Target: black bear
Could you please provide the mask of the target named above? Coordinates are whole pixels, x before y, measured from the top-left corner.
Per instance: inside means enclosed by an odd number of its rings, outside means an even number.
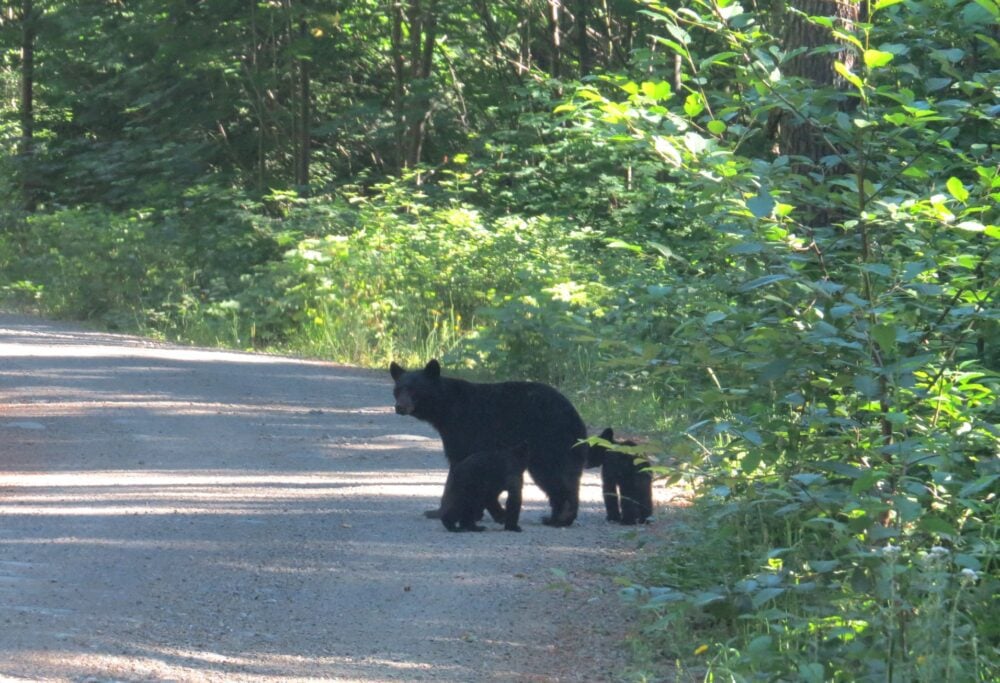
[[[484,508],[488,510],[495,521],[504,523],[505,530],[520,532],[521,528],[518,524],[521,508],[521,499],[524,471],[527,465],[528,449],[521,445],[514,448],[493,452],[486,451],[471,455],[451,466],[449,472],[441,505],[441,521],[449,531],[482,531],[486,528],[475,523],[482,517]],[[499,505],[498,499],[503,490],[507,492],[506,510]]]
[[[646,523],[653,513],[652,490],[652,477],[648,469],[649,463],[641,459],[637,461],[635,456],[613,450],[601,445],[591,445],[587,457],[587,467],[601,466],[602,487],[608,521],[618,521],[625,525],[633,525],[639,523]],[[607,428],[600,434],[600,438],[613,444],[628,446],[636,446],[636,442],[629,440],[616,443],[612,428]]]
[[[522,444],[526,451],[527,469],[535,483],[547,495],[552,513],[542,519],[543,523],[552,526],[570,526],[576,518],[579,505],[579,487],[588,447],[581,441],[587,437],[583,421],[569,400],[552,387],[534,382],[475,383],[442,376],[438,360],[430,360],[422,370],[408,371],[394,362],[389,367],[394,382],[395,412],[429,422],[441,436],[445,455],[451,467],[475,453],[496,453]],[[432,512],[427,516],[439,516],[440,511]]]

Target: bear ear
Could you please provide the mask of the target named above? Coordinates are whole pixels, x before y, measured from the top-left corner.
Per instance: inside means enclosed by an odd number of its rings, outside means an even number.
[[[435,359],[431,359],[424,368],[424,372],[432,379],[436,379],[440,376],[441,372],[441,368],[439,362]]]
[[[613,430],[610,426],[600,433],[600,438],[602,439],[613,443],[614,435]]]
[[[405,369],[397,363],[393,361],[390,365],[389,371],[391,376],[394,380],[398,380],[401,375],[405,373]]]

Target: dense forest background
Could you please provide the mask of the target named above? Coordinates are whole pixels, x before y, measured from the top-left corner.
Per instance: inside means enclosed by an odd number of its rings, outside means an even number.
[[[634,0],[217,0],[13,0],[0,4],[0,285],[5,304],[196,343],[295,351],[374,366],[442,357],[451,368],[481,376],[552,381],[571,395],[591,425],[645,433],[661,479],[691,483],[697,495],[689,513],[678,512],[669,539],[622,587],[646,615],[635,645],[635,679],[689,675],[713,680],[984,681],[1000,678],[998,527],[1000,407],[1000,220],[1000,7],[995,0],[817,0],[646,2]]]

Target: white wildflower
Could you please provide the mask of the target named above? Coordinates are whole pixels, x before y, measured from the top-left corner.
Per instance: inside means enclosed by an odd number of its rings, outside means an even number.
[[[960,573],[961,578],[963,582],[975,582],[978,578],[978,574],[975,569],[967,568],[963,568]]]

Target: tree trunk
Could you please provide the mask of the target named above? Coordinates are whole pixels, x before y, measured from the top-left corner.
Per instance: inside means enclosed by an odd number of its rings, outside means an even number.
[[[23,0],[21,18],[21,84],[19,115],[21,131],[21,136],[19,148],[22,202],[25,212],[34,212],[37,207],[37,199],[32,178],[33,172],[34,140],[34,48],[36,33],[36,14],[32,0]]]
[[[603,20],[600,24],[603,41],[604,61],[604,66],[610,69],[616,68],[617,63],[615,57],[616,53],[613,22],[610,8],[608,0],[602,0],[602,14]]]
[[[299,60],[299,118],[297,166],[295,176],[297,185],[303,193],[308,194],[308,188],[310,180],[311,136],[311,101],[310,65],[309,59],[304,57]],[[303,18],[299,25],[301,39],[306,40],[308,37],[307,24]]]
[[[548,13],[550,45],[550,62],[549,67],[550,75],[554,78],[559,78],[561,71],[561,51],[560,4],[561,0],[548,0]]]
[[[391,22],[390,34],[394,81],[393,86],[393,102],[395,133],[395,150],[396,172],[401,172],[405,165],[404,142],[405,120],[405,82],[406,78],[402,45],[402,31],[403,17],[402,0],[390,0]]]
[[[519,38],[519,58],[517,68],[517,72],[518,76],[523,76],[530,71],[532,64],[532,57],[531,42],[532,38],[531,21],[532,14],[530,6],[524,8],[518,24]]]
[[[832,40],[828,29],[808,22],[803,16],[786,10],[784,14],[784,47],[789,51],[804,47],[810,49],[793,59],[784,67],[787,75],[810,80],[818,87],[828,86],[843,88],[846,84],[833,68],[838,55],[829,52],[816,54],[810,52],[816,48],[830,44]],[[822,157],[837,153],[808,121],[795,120],[787,114],[781,120],[779,146],[782,154],[808,158],[814,169]],[[850,31],[859,17],[860,4],[845,0],[790,0],[790,7],[801,11],[808,16],[827,16],[832,8],[840,29]],[[853,52],[844,50],[841,56],[849,70],[853,67]]]
[[[581,78],[590,74],[593,66],[593,60],[588,40],[588,26],[589,4],[590,0],[577,0],[576,5],[576,15],[575,20],[577,35],[577,39],[579,63],[579,70]]]
[[[426,124],[430,116],[431,99],[429,95],[437,27],[436,0],[432,0],[424,15],[420,17],[418,25],[423,34],[423,44],[420,43],[420,33],[415,34],[413,57],[413,72],[418,83],[409,135],[408,166],[414,168],[420,164],[425,136]],[[411,21],[411,31],[415,31],[413,19]]]

